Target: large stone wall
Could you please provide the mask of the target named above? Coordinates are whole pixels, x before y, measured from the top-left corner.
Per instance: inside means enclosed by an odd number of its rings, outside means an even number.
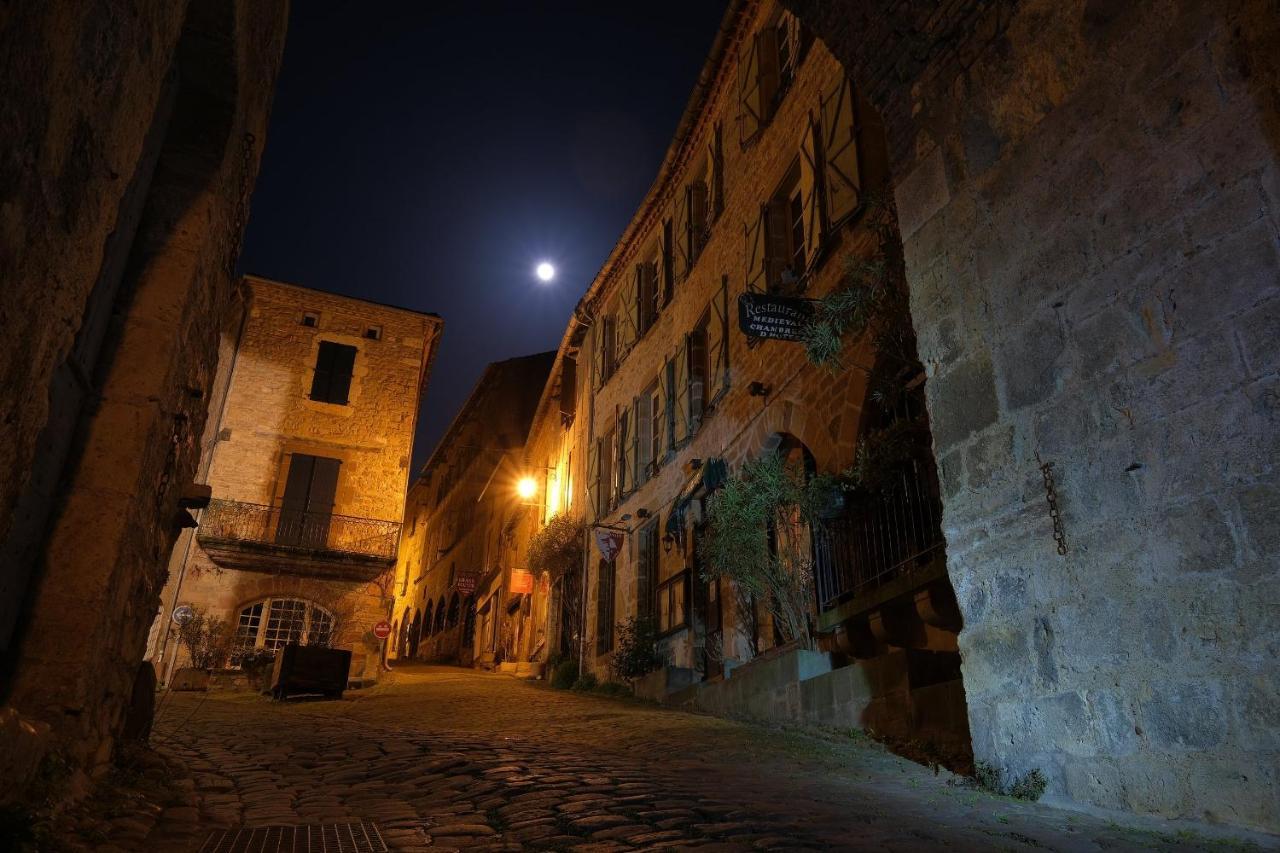
[[[124,13],[96,5],[71,10],[64,4],[27,4],[6,14],[4,66],[5,126],[16,142],[5,146],[3,186],[17,189],[1,207],[6,341],[0,360],[0,386],[6,414],[0,432],[0,459],[8,472],[0,496],[0,526],[6,537],[5,577],[33,577],[26,594],[4,600],[20,602],[17,643],[6,649],[6,703],[53,730],[46,747],[61,753],[76,769],[102,770],[112,753],[164,578],[165,560],[175,538],[179,495],[195,474],[221,325],[232,295],[231,276],[266,126],[286,21],[285,3],[202,0],[188,4],[148,3]],[[65,378],[74,375],[84,403],[54,411]],[[22,790],[25,776],[6,767],[0,798]],[[59,486],[57,501],[22,503],[51,481]],[[19,525],[10,525],[14,506],[38,508]],[[22,549],[8,550],[15,530],[27,537]],[[47,441],[59,446],[51,456],[35,453]]]
[[[1280,435],[1278,232],[1280,201],[1277,17],[1263,2],[955,2],[940,10],[909,2],[786,0],[832,48],[880,107],[888,127],[916,329],[929,372],[928,401],[943,478],[948,564],[967,626],[960,638],[975,757],[1018,772],[1038,766],[1048,777],[1050,795],[1080,803],[1277,830],[1280,694],[1274,664],[1280,645],[1277,581]],[[1067,552],[1058,555],[1039,462],[1051,463]]]

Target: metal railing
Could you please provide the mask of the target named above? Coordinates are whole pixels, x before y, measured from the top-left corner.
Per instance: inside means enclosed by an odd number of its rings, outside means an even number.
[[[862,595],[930,563],[943,550],[944,540],[940,525],[940,501],[931,462],[912,461],[904,464],[877,490],[849,494],[841,515],[824,521],[813,537],[815,586],[819,609],[827,610],[846,600]]]
[[[401,524],[396,522],[214,499],[201,515],[198,537],[206,539],[248,542],[303,550],[333,552],[393,560],[396,556]]]

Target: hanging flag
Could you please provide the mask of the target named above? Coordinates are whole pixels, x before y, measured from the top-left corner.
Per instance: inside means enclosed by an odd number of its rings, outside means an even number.
[[[599,528],[594,531],[597,548],[603,559],[610,562],[614,560],[621,549],[623,540],[623,532]]]

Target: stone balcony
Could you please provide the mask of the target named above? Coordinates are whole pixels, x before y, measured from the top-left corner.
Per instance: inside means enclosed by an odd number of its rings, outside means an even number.
[[[251,571],[281,573],[354,581],[372,581],[396,561],[401,524],[397,522],[325,513],[318,513],[226,500],[212,500],[201,516],[196,539],[213,562],[223,568]]]

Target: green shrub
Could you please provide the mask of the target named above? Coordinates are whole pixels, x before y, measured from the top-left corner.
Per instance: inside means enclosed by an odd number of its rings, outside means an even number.
[[[595,690],[598,684],[598,680],[594,674],[587,672],[579,675],[573,684],[571,689],[575,691],[584,692]]]
[[[648,618],[633,617],[618,625],[615,649],[610,660],[610,671],[613,679],[630,682],[662,667],[666,663],[657,647],[657,630],[655,620]]]
[[[556,689],[570,689],[578,679],[579,673],[577,661],[571,660],[564,660],[556,666],[551,677],[550,686]]]
[[[1006,783],[1002,770],[994,765],[979,761],[975,763],[973,782],[976,787],[989,793],[1006,796],[1021,800],[1038,801],[1047,788],[1047,780],[1038,768],[1034,768],[1022,776],[1014,778],[1011,782]]]

